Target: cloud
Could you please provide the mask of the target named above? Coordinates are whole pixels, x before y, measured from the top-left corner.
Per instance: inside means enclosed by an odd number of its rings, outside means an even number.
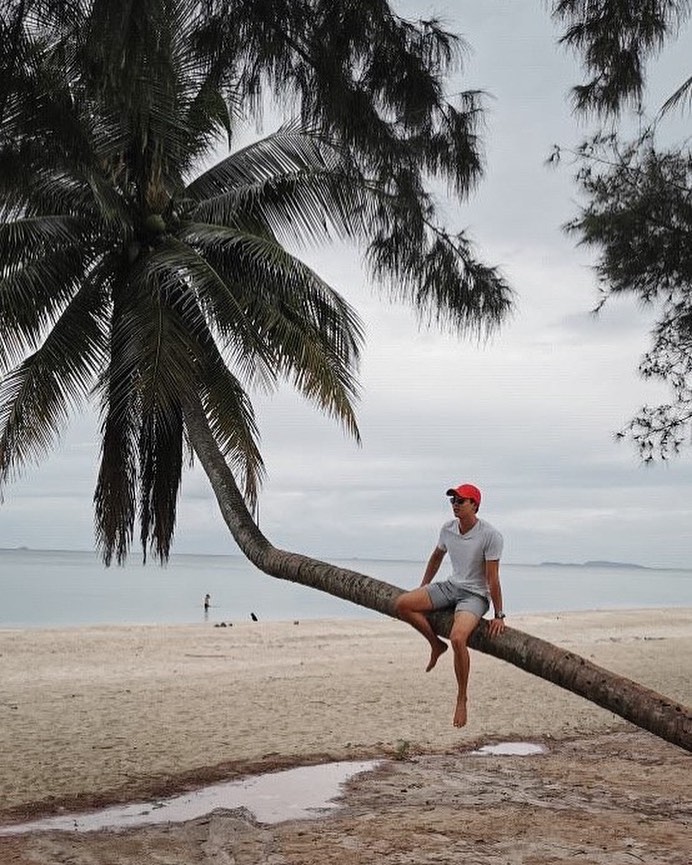
[[[488,90],[487,175],[469,202],[445,205],[452,230],[467,229],[483,261],[500,266],[517,293],[516,314],[494,338],[482,343],[420,327],[415,314],[370,285],[358,251],[341,244],[302,256],[356,306],[366,326],[367,342],[362,359],[359,421],[364,444],[360,448],[335,425],[283,386],[273,396],[255,395],[268,477],[260,502],[260,525],[279,546],[327,557],[426,558],[449,511],[443,492],[449,484],[470,479],[484,490],[482,514],[505,533],[507,561],[613,559],[688,568],[692,493],[692,449],[670,464],[643,469],[631,445],[614,442],[613,436],[642,404],[665,398],[665,387],[639,379],[635,369],[647,345],[652,313],[625,299],[613,299],[596,318],[590,314],[599,298],[593,255],[564,234],[560,226],[578,212],[570,167],[548,170],[543,163],[553,143],[572,144],[585,134],[572,117],[566,95],[580,74],[575,60],[555,46],[555,32],[544,7],[490,0],[477,4],[407,2],[396,8],[413,18],[438,10],[474,47],[452,89],[479,87]],[[84,549],[93,546],[91,503],[98,459],[97,422],[87,414],[74,424],[59,450],[7,490],[0,517],[0,546],[25,545]],[[198,465],[185,475],[174,550],[180,552],[236,552],[206,479]],[[679,56],[689,57],[689,32]]]

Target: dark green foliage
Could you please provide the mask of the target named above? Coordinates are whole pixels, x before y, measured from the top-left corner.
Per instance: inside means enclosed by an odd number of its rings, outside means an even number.
[[[445,78],[459,60],[460,42],[433,21],[410,23],[394,15],[386,2],[222,0],[0,0],[0,94],[0,486],[53,445],[70,413],[95,396],[101,410],[102,454],[95,496],[96,535],[106,561],[125,559],[138,524],[141,544],[163,560],[169,553],[183,468],[189,456],[183,406],[199,399],[217,445],[241,480],[248,504],[253,505],[264,473],[250,391],[285,380],[358,437],[354,409],[362,325],[349,304],[285,247],[343,237],[359,245],[374,274],[398,299],[412,304],[424,318],[475,336],[498,326],[510,308],[510,291],[499,273],[475,260],[467,237],[453,237],[441,229],[427,183],[437,177],[462,197],[481,176],[477,130],[479,94],[466,92],[452,102],[444,94]],[[221,141],[232,141],[237,121],[259,116],[267,92],[295,106],[296,121],[205,170]]]
[[[672,403],[642,409],[621,435],[631,435],[646,460],[658,455],[665,458],[675,453],[688,438],[692,411],[692,156],[686,147],[658,152],[651,133],[622,150],[614,136],[596,139],[582,148],[583,165],[577,176],[589,203],[567,228],[580,236],[582,242],[597,248],[600,252],[597,268],[603,291],[603,302],[611,295],[627,293],[656,308],[660,314],[652,333],[652,345],[639,368],[644,377],[661,379],[670,385],[674,398]]]
[[[582,166],[577,177],[589,203],[567,228],[600,252],[597,268],[604,300],[611,294],[630,293],[661,312],[652,334],[652,346],[640,364],[641,375],[666,381],[673,391],[672,403],[641,409],[619,437],[632,437],[646,461],[676,453],[689,435],[688,426],[692,416],[692,282],[690,249],[692,238],[692,177],[689,141],[667,151],[655,144],[656,123],[635,143],[622,143],[615,134],[599,135],[583,145],[577,154]],[[573,89],[576,110],[613,118],[628,104],[641,111],[646,79],[646,62],[672,40],[689,17],[692,6],[691,0],[553,0],[552,8],[555,19],[568,26],[560,41],[576,49],[591,80]],[[692,97],[692,78],[686,79],[662,106],[658,119],[673,107],[684,107]]]
[[[692,4],[689,0],[553,0],[552,11],[554,19],[567,26],[560,42],[575,49],[582,58],[586,73],[593,77],[584,84],[575,87],[573,93],[576,108],[581,111],[592,111],[599,114],[617,114],[624,103],[639,107],[646,81],[646,61],[651,55],[660,51],[665,43],[676,35],[681,24],[688,18]],[[689,81],[671,99],[675,102],[689,92]]]

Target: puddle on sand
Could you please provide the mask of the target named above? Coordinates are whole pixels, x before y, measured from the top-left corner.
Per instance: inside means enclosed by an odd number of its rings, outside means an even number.
[[[288,770],[248,777],[242,780],[217,784],[175,797],[152,802],[112,807],[95,812],[66,815],[0,828],[0,836],[43,831],[69,831],[86,832],[107,829],[125,829],[150,824],[183,822],[203,816],[217,809],[235,809],[244,806],[260,823],[276,823],[288,820],[316,818],[322,812],[338,807],[332,800],[339,795],[342,785],[357,774],[375,769],[382,761],[344,761],[320,765],[300,767]]]
[[[493,745],[487,745],[469,753],[472,755],[488,755],[511,756],[527,756],[547,753],[547,748],[541,745],[531,743],[519,742],[506,742]]]

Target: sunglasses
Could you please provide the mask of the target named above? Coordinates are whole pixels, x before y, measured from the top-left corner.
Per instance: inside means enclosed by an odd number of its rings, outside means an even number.
[[[470,502],[474,500],[467,498],[463,498],[456,496],[452,496],[450,499],[450,505],[461,505],[468,501]]]

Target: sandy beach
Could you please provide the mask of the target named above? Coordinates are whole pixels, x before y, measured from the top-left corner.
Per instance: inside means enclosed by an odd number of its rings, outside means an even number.
[[[474,863],[633,862],[689,864],[691,756],[584,700],[485,655],[473,653],[469,725],[460,732],[451,725],[454,695],[451,652],[427,675],[425,642],[403,624],[384,619],[373,621],[242,622],[223,628],[208,624],[166,627],[120,626],[65,630],[0,631],[0,824],[107,804],[158,797],[211,782],[289,766],[375,757],[386,758],[380,768],[349,783],[340,809],[316,820],[264,826],[245,813],[223,812],[179,826],[77,835],[49,833],[0,838],[0,861],[29,865],[49,863],[267,863],[368,862],[456,862],[467,854]],[[686,705],[692,705],[692,609],[551,614],[515,617],[510,624],[576,652]],[[480,745],[504,741],[544,743],[548,753],[531,757],[475,757],[468,754]]]

